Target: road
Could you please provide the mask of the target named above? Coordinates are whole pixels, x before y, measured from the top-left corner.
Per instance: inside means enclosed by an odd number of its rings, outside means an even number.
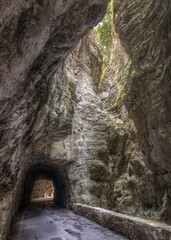
[[[126,238],[122,237],[99,225],[85,218],[75,214],[71,211],[64,209],[58,208],[52,204],[52,201],[45,201],[40,200],[31,204],[25,211],[19,213],[14,217],[11,228],[11,234],[8,240],[126,240]]]

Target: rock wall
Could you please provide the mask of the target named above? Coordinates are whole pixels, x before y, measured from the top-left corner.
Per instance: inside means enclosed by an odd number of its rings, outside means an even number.
[[[0,91],[1,121],[1,186],[10,187],[14,181],[13,180],[17,175],[17,170],[18,158],[20,154],[34,139],[38,139],[41,135],[43,130],[43,124],[49,110],[45,106],[48,97],[50,85],[50,79],[65,59],[68,54],[76,45],[79,39],[91,29],[94,25],[98,23],[105,13],[105,6],[108,1],[82,1],[78,3],[78,1],[65,1],[65,4],[60,1],[25,1],[21,0],[16,2],[8,1],[2,1],[0,10],[1,20],[1,38],[0,47],[1,53],[1,69],[1,87]]]
[[[109,65],[100,86],[98,87],[101,75],[93,74],[92,69],[96,68],[97,73],[102,73],[102,50],[95,32],[91,32],[91,34],[80,41],[77,47],[66,60],[64,66],[56,74],[53,80],[54,84],[54,88],[51,92],[49,121],[54,122],[60,127],[70,126],[72,133],[64,141],[51,144],[48,150],[46,150],[51,158],[55,158],[70,159],[72,163],[67,168],[68,177],[71,182],[71,203],[77,202],[94,206],[98,206],[127,214],[153,219],[162,220],[161,212],[165,209],[165,196],[166,192],[162,183],[157,179],[155,174],[146,165],[143,152],[139,147],[139,141],[137,131],[133,121],[129,118],[129,114],[125,106],[127,79],[127,72],[129,72],[131,59],[127,54],[120,41],[116,32],[114,34]]]
[[[103,18],[107,1],[94,0],[84,1],[25,1],[21,0],[17,1],[1,1],[0,12],[1,19],[0,26],[0,71],[1,75],[0,100],[0,135],[1,139],[0,158],[0,238],[4,240],[7,235],[11,218],[17,210],[22,201],[24,185],[29,168],[35,164],[50,166],[56,173],[60,171],[67,193],[68,208],[77,202],[84,204],[103,207],[130,214],[163,219],[170,224],[170,175],[171,171],[169,158],[170,154],[169,135],[170,113],[169,109],[170,97],[170,73],[169,69],[170,57],[170,1],[142,0],[128,1],[116,0],[114,4],[116,33],[111,51],[111,59],[108,69],[100,87],[98,85],[102,71],[102,58],[101,47],[96,36],[93,32],[87,37],[83,38],[75,49],[64,63],[67,56],[85,34]]]
[[[44,128],[44,124],[49,110],[47,105],[48,97],[51,87],[51,78],[80,39],[103,18],[108,0],[68,1],[62,1],[50,0],[40,1],[36,0],[26,1],[22,0],[14,1],[10,1],[2,0],[0,6],[0,36],[0,80],[1,84],[0,91],[0,136],[1,140],[0,153],[0,238],[5,240],[10,224],[11,218],[16,211],[18,206],[23,184],[23,180],[30,165],[40,161],[47,163],[47,159],[35,157],[33,160],[31,153],[34,142],[41,138],[44,133],[43,140],[39,142],[52,141],[66,137],[69,131],[62,131],[51,126]],[[52,160],[47,164],[55,164]]]
[[[59,126],[72,125],[72,130],[71,135],[67,137],[64,141],[52,143],[47,150],[50,158],[57,158],[71,160],[71,164],[67,168],[68,177],[71,182],[71,202],[80,202],[95,205],[100,205],[107,206],[106,201],[106,192],[105,187],[109,179],[109,171],[108,167],[109,161],[106,137],[107,123],[107,115],[101,108],[101,101],[95,92],[95,86],[93,82],[98,77],[92,78],[93,74],[91,70],[96,66],[96,71],[101,74],[102,60],[101,47],[99,44],[97,36],[92,32],[90,35],[82,39],[76,48],[67,59],[64,65],[59,72],[56,73],[54,80],[56,83],[57,89],[51,94],[52,99],[49,103],[56,108],[50,107],[52,110],[49,115],[49,120],[54,122]]]
[[[171,223],[170,215],[171,197],[171,166],[170,157],[171,153],[170,140],[170,124],[171,115],[170,106],[171,98],[170,63],[170,42],[171,38],[170,29],[170,23],[171,5],[169,0],[161,1],[149,0],[137,1],[121,1],[116,1],[115,13],[117,13],[115,20],[116,30],[123,45],[131,58],[132,62],[125,89],[126,93],[125,99],[126,107],[130,116],[133,120],[137,129],[138,137],[143,157],[148,167],[155,176],[155,183],[154,187],[156,206],[158,209],[162,204],[163,206],[160,216]]]
[[[96,69],[98,73],[102,73],[102,51],[94,32],[80,42],[77,47],[68,58],[63,67],[56,75],[56,84],[60,89],[56,95],[63,97],[58,97],[55,113],[51,111],[50,119],[54,121],[57,116],[59,126],[68,124],[72,125],[72,134],[62,143],[53,143],[49,152],[54,157],[65,157],[70,158],[76,162],[68,168],[69,179],[71,180],[72,198],[73,203],[78,202],[89,205],[102,207],[123,213],[158,220],[163,220],[170,223],[169,209],[168,194],[163,177],[156,175],[147,163],[144,152],[140,147],[139,136],[135,125],[129,114],[127,107],[127,90],[129,78],[135,76],[130,76],[132,72],[132,61],[122,45],[118,35],[114,32],[109,65],[100,85],[99,84],[101,74],[93,74],[93,69]]]
[[[127,214],[143,216],[149,218],[155,218],[155,197],[154,176],[144,163],[144,158],[139,146],[137,131],[133,121],[129,117],[125,104],[125,100],[126,96],[125,89],[127,81],[127,74],[131,65],[131,60],[122,45],[116,32],[114,30],[110,52],[111,54],[107,69],[99,87],[98,94],[102,100],[103,110],[107,112],[114,128],[108,131],[108,146],[110,155],[112,172],[111,177],[111,181],[109,195],[109,209]]]

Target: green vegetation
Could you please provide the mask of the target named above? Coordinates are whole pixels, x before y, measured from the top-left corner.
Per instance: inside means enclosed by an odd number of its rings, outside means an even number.
[[[118,126],[118,125],[115,120],[113,116],[111,115],[109,115],[111,121],[117,126]]]
[[[122,100],[124,100],[125,94],[124,92],[122,95]]]
[[[104,69],[103,67],[102,73],[100,79],[100,81],[98,87],[100,87],[102,82],[103,77],[104,77],[107,70],[109,66],[108,64]]]
[[[114,15],[114,11],[113,13],[114,7],[114,0],[111,0],[110,4],[109,2],[110,6],[111,18],[111,27],[113,27],[114,23],[113,25]]]
[[[131,67],[132,61],[130,61],[127,68],[124,68],[124,70],[123,74],[129,75],[128,74],[130,73],[130,69]],[[134,77],[135,71],[134,69],[130,75],[132,77]]]
[[[113,22],[114,16],[113,10],[114,0],[111,0],[108,5],[107,8],[106,14],[104,18],[101,23],[100,22],[96,28],[100,43],[102,47],[103,55],[103,62],[102,73],[100,79],[99,86],[97,87],[100,87],[103,79],[107,70],[109,66],[110,56],[110,51],[113,39],[113,32],[114,26]]]
[[[129,73],[132,62],[133,61],[130,61],[127,68],[124,68],[124,74],[127,74],[128,76]]]
[[[107,8],[106,14],[104,18],[101,23],[99,23],[97,27],[96,27],[98,35],[101,45],[103,49],[103,54],[105,59],[107,57],[109,53],[109,49],[112,41],[112,37],[113,21],[113,8],[114,0],[111,0],[108,5]]]
[[[124,88],[122,88],[119,92],[118,90],[118,94],[114,104],[112,107],[114,108],[117,107],[119,98],[122,92],[122,100],[124,100],[125,95]]]
[[[117,34],[115,33],[115,29],[113,21],[114,21],[114,11],[113,13],[114,5],[114,0],[111,0],[108,4],[105,17],[104,18],[101,23],[98,24],[96,28],[100,43],[102,47],[103,55],[103,62],[102,73],[100,79],[100,81],[98,87],[100,87],[103,79],[109,66],[110,58],[110,51],[114,37],[117,37]],[[132,62],[133,61],[130,61],[127,68],[124,68],[124,74],[129,75]],[[135,70],[133,70],[130,76],[133,77],[135,73]],[[122,101],[124,98],[125,94],[122,94]],[[116,98],[116,103],[113,105],[116,106],[117,104],[118,98],[117,100]],[[115,18],[119,17],[118,16],[116,13]]]
[[[131,74],[131,77],[134,77],[135,71],[134,69]]]
[[[113,106],[111,107],[115,108],[117,106],[118,102],[121,92],[119,90],[117,97]]]

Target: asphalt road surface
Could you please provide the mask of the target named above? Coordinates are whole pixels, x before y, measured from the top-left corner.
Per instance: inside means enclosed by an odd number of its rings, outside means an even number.
[[[52,204],[51,200],[46,199],[46,201],[41,199],[37,200],[34,200],[32,204],[26,209],[22,212],[19,212],[14,218],[12,222],[11,230],[11,234],[8,240],[126,240],[127,238],[122,237],[103,227],[85,218],[75,214],[71,211],[64,209],[58,208]]]

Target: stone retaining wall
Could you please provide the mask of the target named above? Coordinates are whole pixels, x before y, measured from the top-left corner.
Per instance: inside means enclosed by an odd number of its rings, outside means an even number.
[[[132,217],[114,212],[100,208],[91,207],[86,205],[78,204],[74,204],[73,209],[75,213],[85,217],[96,222],[101,225],[114,231],[117,233],[122,235],[126,237],[131,240],[170,240],[171,238],[171,226],[168,226],[164,224],[161,224],[147,220],[141,219],[134,217]]]

